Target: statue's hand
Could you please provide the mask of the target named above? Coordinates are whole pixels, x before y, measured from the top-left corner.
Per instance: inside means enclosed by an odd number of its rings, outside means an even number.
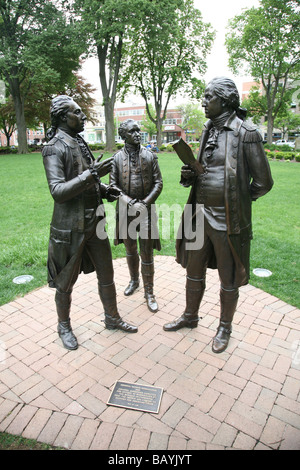
[[[192,185],[195,180],[196,174],[192,168],[188,165],[184,165],[181,169],[181,176],[180,185],[182,185],[184,187],[188,187]]]
[[[143,212],[147,210],[147,206],[143,203],[142,202],[138,202],[134,204],[134,208],[138,214],[142,214]]]
[[[183,165],[181,169],[181,177],[185,179],[189,179],[194,177],[196,174],[194,170],[188,165]]]
[[[97,170],[98,175],[100,178],[111,172],[113,161],[113,157],[107,159],[102,162],[100,162],[100,158],[101,159],[103,155],[100,155],[96,161],[94,163],[93,168],[96,172]]]
[[[113,186],[108,186],[107,189],[106,197],[108,201],[108,202],[112,202],[118,199],[118,198],[121,194],[122,193],[121,189],[118,188]]]

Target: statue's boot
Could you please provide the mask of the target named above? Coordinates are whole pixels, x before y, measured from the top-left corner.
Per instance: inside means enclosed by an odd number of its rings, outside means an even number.
[[[186,305],[185,312],[177,319],[172,322],[166,324],[162,327],[166,331],[176,331],[180,329],[185,327],[192,328],[196,328],[198,324],[199,318],[198,313],[201,301],[203,297],[205,289],[205,280],[203,279],[199,280],[193,279],[187,277],[186,286]]]
[[[122,320],[117,309],[116,294],[115,284],[113,283],[109,285],[99,285],[99,293],[104,309],[105,318],[104,322],[107,329],[118,329],[128,333],[136,333],[138,330],[138,328]]]
[[[150,263],[146,263],[142,262],[141,270],[142,274],[143,281],[144,287],[144,297],[145,297],[148,309],[153,313],[157,312],[158,310],[158,305],[153,292],[154,280],[154,262]]]
[[[138,253],[136,253],[132,255],[127,254],[126,259],[127,257],[127,263],[130,275],[131,278],[129,283],[124,292],[124,296],[128,296],[132,295],[139,286],[139,257]]]
[[[58,334],[62,341],[64,347],[69,350],[75,350],[78,348],[78,344],[77,339],[74,334],[71,327],[70,319],[71,297],[71,293],[60,292],[56,290],[55,300],[58,318],[58,329],[57,327]]]
[[[212,348],[213,353],[221,353],[226,350],[229,343],[230,336],[232,332],[232,322],[234,314],[236,310],[237,305],[239,296],[239,289],[226,290],[223,288],[221,288],[220,293],[220,304],[221,308],[220,321],[217,331],[216,335],[213,339]]]

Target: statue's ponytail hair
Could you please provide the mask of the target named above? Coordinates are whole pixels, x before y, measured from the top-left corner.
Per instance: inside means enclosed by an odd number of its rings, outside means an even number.
[[[237,115],[240,119],[245,120],[247,112],[246,108],[240,108],[240,99],[238,90],[234,81],[226,77],[216,77],[209,82],[214,88],[214,93],[225,102],[227,106],[234,111],[236,111]]]
[[[53,125],[54,126],[51,126],[46,133],[46,140],[49,141],[54,137],[56,133],[57,127]]]
[[[69,96],[65,95],[59,95],[52,100],[50,110],[51,124],[51,128],[47,131],[46,136],[46,140],[49,141],[55,136],[59,122],[60,118],[68,111],[70,103],[74,100]]]

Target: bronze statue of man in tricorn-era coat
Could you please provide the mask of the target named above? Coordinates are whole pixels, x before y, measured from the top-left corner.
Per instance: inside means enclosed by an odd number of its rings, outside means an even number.
[[[112,201],[119,196],[119,191],[103,184],[99,179],[111,171],[112,157],[100,163],[100,159],[95,160],[87,145],[80,134],[83,130],[86,117],[77,103],[68,96],[60,95],[52,100],[51,107],[51,120],[52,126],[47,135],[48,141],[43,150],[43,161],[50,191],[54,201],[54,209],[50,229],[50,236],[48,252],[48,278],[49,286],[56,288],[55,300],[58,318],[58,332],[64,346],[68,349],[77,349],[78,343],[71,327],[70,318],[71,298],[74,285],[80,272],[89,273],[96,270],[99,293],[104,309],[106,327],[110,329],[119,329],[128,332],[136,332],[137,328],[123,321],[118,313],[111,250],[108,237],[98,238],[96,231],[100,218],[97,214],[97,209],[102,203],[102,197]]]
[[[221,284],[220,295],[220,320],[216,335],[213,340],[212,350],[217,354],[226,349],[232,329],[232,322],[239,296],[239,287],[248,283],[249,271],[250,241],[252,237],[251,212],[251,203],[271,190],[273,183],[268,162],[263,148],[261,135],[252,124],[244,121],[246,111],[240,107],[239,95],[236,86],[232,80],[221,77],[213,80],[207,86],[202,104],[206,115],[210,119],[205,125],[200,144],[198,159],[204,171],[199,176],[188,166],[182,167],[181,184],[186,187],[192,186],[187,204],[192,204],[194,215],[196,211],[196,204],[202,205],[204,213],[203,222],[203,247],[196,250],[188,250],[185,235],[185,227],[181,226],[176,244],[177,260],[186,270],[186,309],[182,316],[173,322],[164,325],[165,331],[174,331],[184,327],[196,327],[199,319],[198,312],[205,288],[206,267],[218,269]],[[195,216],[188,222],[193,225]]]
[[[163,184],[157,156],[155,153],[141,145],[141,132],[140,127],[136,121],[129,119],[120,124],[119,134],[125,142],[125,147],[115,154],[112,169],[110,175],[110,184],[121,191],[121,195],[118,201],[116,211],[116,229],[115,244],[124,243],[130,276],[130,282],[124,293],[126,295],[132,295],[139,286],[139,261],[141,256],[141,271],[144,287],[144,293],[148,309],[152,312],[157,312],[158,306],[153,292],[154,278],[154,266],[153,249],[161,250],[157,222],[155,207],[155,202],[162,190]],[[140,257],[138,251],[137,238],[139,238]]]

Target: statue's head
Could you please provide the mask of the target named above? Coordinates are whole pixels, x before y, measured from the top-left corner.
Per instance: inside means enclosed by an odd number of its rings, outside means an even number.
[[[73,135],[83,131],[86,117],[79,106],[70,96],[64,95],[59,95],[52,100],[50,108],[51,124],[51,129],[47,132],[47,136],[48,140],[52,138],[55,134],[58,127]]]
[[[132,119],[128,119],[128,120],[122,122],[119,127],[118,131],[120,136],[125,142],[126,143],[133,145],[139,145],[141,141],[141,130],[139,125],[136,121]]]
[[[207,117],[213,119],[227,111],[231,112],[236,111],[241,118],[245,117],[245,109],[243,113],[240,107],[240,99],[238,90],[235,83],[230,79],[226,77],[216,77],[209,82],[205,91],[204,97],[202,105],[205,109],[205,113]]]

